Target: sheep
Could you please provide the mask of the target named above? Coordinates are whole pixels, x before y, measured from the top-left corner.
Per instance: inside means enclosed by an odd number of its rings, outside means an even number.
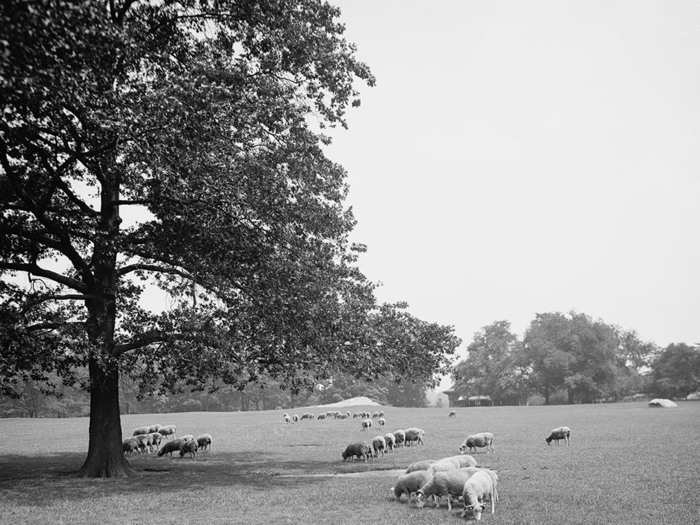
[[[177,438],[170,441],[166,442],[161,448],[158,453],[158,457],[162,457],[163,455],[168,454],[172,457],[172,453],[180,450],[184,444],[188,442],[181,438]]]
[[[143,426],[145,427],[140,427],[133,430],[132,436],[135,436],[142,435],[150,433],[149,427],[147,426]]]
[[[405,444],[409,446],[414,443],[419,444],[424,444],[423,439],[425,432],[423,429],[413,427],[405,430]]]
[[[421,470],[401,475],[396,482],[395,486],[390,489],[396,501],[400,501],[402,495],[406,493],[409,503],[415,496],[416,492],[430,480],[432,476],[426,470]]]
[[[353,412],[347,411],[344,416],[346,416],[343,419],[351,417],[351,416],[353,417],[355,416],[351,413]]]
[[[433,473],[433,474],[437,472],[476,466],[477,462],[472,456],[461,454],[461,455],[442,458],[436,461],[427,469]]]
[[[549,436],[545,440],[548,446],[552,440],[556,441],[556,444],[559,445],[559,440],[564,439],[567,446],[569,446],[570,438],[570,427],[565,426],[555,428],[551,431]]]
[[[416,504],[417,508],[423,508],[425,499],[432,497],[436,507],[438,507],[441,496],[447,496],[448,510],[452,511],[452,496],[457,500],[463,495],[465,483],[480,470],[471,466],[470,468],[448,470],[434,473],[430,480],[421,487],[416,493]]]
[[[491,515],[495,510],[495,501],[498,501],[497,483],[498,477],[495,471],[487,469],[479,469],[464,483],[462,494],[464,505],[464,509],[460,517],[466,517],[468,512],[471,511],[477,521],[481,519],[481,515],[484,508],[483,501],[487,499],[491,502]]]
[[[160,424],[149,425],[149,433],[151,433],[158,432],[161,426]]]
[[[200,448],[204,451],[210,451],[212,445],[213,439],[210,434],[206,433],[201,435],[196,438],[197,444],[199,449]]]
[[[456,417],[456,411],[450,411],[448,415],[448,417]]]
[[[139,450],[139,444],[137,439],[132,437],[127,439],[123,441],[122,452],[131,455],[137,453]]]
[[[437,461],[435,460],[430,459],[426,460],[423,460],[415,462],[409,465],[406,470],[406,473],[410,473],[412,472],[425,470],[425,471],[429,470],[432,465]]]
[[[187,434],[179,437],[182,439],[186,441],[194,441],[195,439],[193,435],[191,434]]]
[[[386,442],[383,436],[379,435],[372,438],[372,447],[374,452],[374,456],[378,458],[380,451],[382,456],[385,454],[386,448]]]
[[[326,414],[320,414],[317,416],[317,420],[325,420],[326,418]]]
[[[372,427],[372,420],[370,419],[363,419],[361,423],[361,430],[364,431]]]
[[[149,452],[152,444],[152,439],[151,434],[140,434],[134,437],[138,444],[138,448],[140,453],[144,453]]]
[[[376,418],[380,417],[379,414],[379,412],[374,412],[371,416],[372,418]]]
[[[292,417],[292,420],[294,423],[299,422],[300,418],[298,414],[294,414]]]
[[[288,414],[284,414],[283,419],[285,423],[291,423],[292,420]]]
[[[377,421],[378,425],[383,426],[385,425],[385,419],[382,417],[380,417]]]
[[[152,443],[151,445],[154,450],[153,451],[157,450],[162,441],[163,437],[160,433],[156,431],[150,434]]]
[[[355,458],[359,458],[366,462],[368,457],[372,454],[371,449],[368,443],[364,442],[356,442],[348,445],[342,454],[343,461],[346,461],[352,457],[353,462]]]
[[[395,436],[391,433],[387,433],[383,436],[386,442],[387,449],[393,452],[395,444]]]
[[[378,414],[378,417],[384,417],[384,413],[383,411],[380,411],[376,414]]]
[[[460,453],[472,452],[476,452],[477,447],[486,447],[487,452],[495,452],[493,444],[494,442],[494,435],[488,431],[468,436],[459,448]]]
[[[361,418],[362,416],[362,414],[360,413],[353,413],[352,416],[353,419]]]
[[[198,449],[198,445],[197,441],[193,440],[187,440],[180,449],[179,456],[183,457],[187,454],[191,454],[193,461],[196,453]]]
[[[157,431],[164,437],[170,437],[171,435],[173,438],[176,432],[176,426],[174,425],[165,425],[167,426],[163,426]]]
[[[314,418],[313,414],[309,413],[304,413],[301,417],[300,419],[303,420],[308,419],[313,420]]]
[[[405,442],[405,431],[401,429],[399,429],[392,432],[395,438],[395,446],[403,446]]]

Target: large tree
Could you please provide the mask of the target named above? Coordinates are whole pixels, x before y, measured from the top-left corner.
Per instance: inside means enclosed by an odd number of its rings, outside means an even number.
[[[356,268],[357,248],[347,240],[355,219],[344,203],[347,190],[344,169],[324,157],[322,128],[344,123],[346,107],[357,104],[356,82],[374,82],[368,68],[356,59],[354,47],[345,40],[337,9],[319,0],[190,0],[157,2],[126,0],[10,0],[0,3],[0,269],[3,273],[0,371],[5,388],[15,379],[57,372],[68,381],[82,379],[75,372],[87,369],[91,400],[88,454],[80,472],[88,476],[120,476],[131,471],[121,452],[118,388],[120,370],[140,381],[142,390],[159,391],[209,386],[218,380],[240,387],[266,374],[294,387],[341,367],[373,376],[388,371],[402,376],[428,362],[408,352],[400,359],[375,349],[378,341],[368,330],[367,314],[374,306],[373,287]],[[174,307],[160,314],[143,307],[139,297],[153,282],[173,295]]]

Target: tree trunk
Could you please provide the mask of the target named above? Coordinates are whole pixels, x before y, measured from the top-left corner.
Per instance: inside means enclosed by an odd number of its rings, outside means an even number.
[[[118,370],[116,365],[109,365],[108,370],[103,370],[94,359],[90,359],[89,365],[90,381],[90,407],[89,444],[87,457],[78,474],[85,477],[124,477],[135,473],[122,453],[122,437],[118,395]]]

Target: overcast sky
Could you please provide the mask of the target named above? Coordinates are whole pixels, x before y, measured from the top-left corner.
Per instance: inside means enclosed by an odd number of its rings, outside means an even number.
[[[576,310],[638,332],[642,338],[661,344],[700,341],[700,1],[424,1],[331,1],[342,8],[348,38],[357,44],[359,57],[369,65],[377,78],[377,87],[362,89],[362,105],[350,114],[348,131],[338,131],[328,154],[348,169],[352,204],[358,223],[354,238],[369,245],[360,267],[371,280],[383,282],[378,294],[382,301],[407,300],[412,313],[426,320],[454,325],[466,348],[476,330],[496,320],[507,319],[521,336],[536,312]]]

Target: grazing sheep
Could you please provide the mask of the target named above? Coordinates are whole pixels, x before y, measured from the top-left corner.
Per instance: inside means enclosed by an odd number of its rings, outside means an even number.
[[[450,411],[448,415],[448,417],[456,417],[456,411]]]
[[[184,444],[188,442],[181,438],[177,438],[170,441],[166,442],[161,448],[158,453],[158,457],[162,457],[163,455],[168,454],[172,457],[172,453],[180,450]]]
[[[393,451],[394,450],[395,440],[395,436],[391,433],[387,433],[383,436],[386,442],[387,450]]]
[[[464,484],[462,493],[464,505],[464,509],[461,516],[465,518],[470,510],[477,521],[481,519],[481,515],[484,508],[483,500],[489,500],[491,504],[491,515],[495,510],[495,501],[498,501],[497,485],[498,477],[495,471],[487,469],[479,469]]]
[[[196,438],[197,446],[204,451],[210,451],[213,442],[213,438],[210,434],[206,433],[201,435]]]
[[[194,460],[198,447],[197,441],[193,440],[187,440],[180,449],[179,456],[184,458],[185,454],[190,454],[193,460]]]
[[[142,435],[150,433],[149,427],[147,426],[143,426],[145,427],[140,427],[133,430],[132,436],[135,436]]]
[[[378,458],[380,451],[382,456],[385,454],[386,448],[386,442],[383,436],[379,435],[372,438],[372,447],[374,452],[374,456]]]
[[[351,413],[353,412],[347,411],[345,414],[345,418],[348,418],[352,416],[354,417],[355,416]]]
[[[139,452],[143,454],[143,453],[147,453],[150,449],[152,444],[152,439],[151,434],[140,434],[134,437],[137,440]]]
[[[132,437],[125,440],[123,442],[122,450],[124,454],[132,455],[138,453],[139,449],[139,444],[137,439]]]
[[[151,438],[151,443],[152,451],[156,451],[162,442],[163,436],[157,431],[150,434]]]
[[[379,414],[379,412],[374,412],[371,416],[372,418],[376,418],[380,417]]]
[[[161,426],[160,424],[156,424],[154,425],[150,425],[149,428],[149,433],[153,433],[158,432]]]
[[[395,446],[403,446],[405,442],[405,431],[401,429],[398,429],[393,432],[395,439]]]
[[[285,414],[284,413],[283,419],[285,423],[291,423],[292,420],[291,419],[289,415]]]
[[[326,414],[320,414],[317,416],[317,420],[325,420],[326,418]]]
[[[426,498],[432,497],[437,508],[442,496],[447,496],[448,510],[452,511],[452,496],[457,500],[462,496],[465,487],[465,483],[480,470],[470,466],[470,468],[448,470],[434,473],[430,480],[419,489],[416,493],[416,504],[417,508],[423,508]]]
[[[191,434],[187,434],[179,437],[182,439],[186,441],[194,441],[195,439],[193,435]]]
[[[458,450],[462,453],[466,453],[467,451],[471,453],[476,452],[477,447],[480,448],[486,447],[487,452],[495,452],[493,445],[494,441],[494,435],[488,431],[468,436]]]
[[[460,454],[462,455],[448,457],[440,459],[435,462],[430,466],[429,470],[433,473],[441,471],[445,471],[470,467],[475,467],[477,464],[476,460],[470,455]]]
[[[164,437],[174,437],[174,436],[176,432],[176,426],[174,425],[165,425],[167,426],[163,426],[157,431]]]
[[[304,413],[301,417],[300,419],[303,420],[307,419],[312,420],[314,419],[314,415],[310,413]]]
[[[352,416],[353,419],[361,418],[362,416],[362,414],[360,413],[354,413]]]
[[[426,470],[420,470],[401,475],[396,482],[395,486],[391,488],[391,492],[398,502],[404,493],[407,495],[409,504],[414,497],[417,491],[427,483],[433,477]]]
[[[292,421],[295,423],[299,421],[300,419],[299,415],[295,414],[292,417]]]
[[[343,460],[346,461],[350,458],[354,461],[355,458],[361,459],[366,462],[368,457],[372,454],[371,448],[368,443],[364,442],[357,442],[349,444],[343,452],[342,455]]]
[[[377,422],[380,426],[384,426],[385,424],[385,419],[382,417],[380,417],[377,421]]]
[[[372,420],[370,419],[364,419],[361,423],[361,430],[364,431],[372,427]]]
[[[413,427],[405,430],[405,444],[410,447],[414,443],[423,445],[424,443],[423,439],[425,432],[423,429]]]
[[[558,427],[553,429],[545,439],[548,446],[552,441],[556,441],[558,446],[560,438],[566,441],[566,446],[569,447],[569,440],[571,436],[571,429],[568,427]]]
[[[429,470],[432,465],[437,461],[435,460],[430,459],[426,460],[421,460],[413,463],[408,466],[405,473],[410,473],[412,472],[425,470],[425,471]]]

